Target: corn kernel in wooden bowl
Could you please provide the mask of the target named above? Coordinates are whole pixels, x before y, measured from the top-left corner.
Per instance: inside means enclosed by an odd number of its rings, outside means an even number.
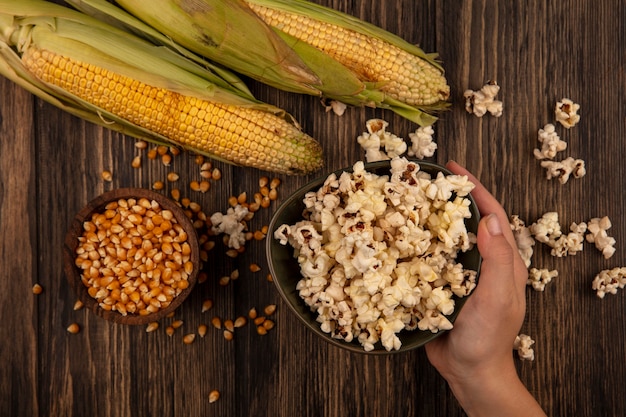
[[[176,309],[190,293],[196,282],[200,266],[198,239],[192,223],[176,203],[159,193],[145,189],[124,188],[111,191],[101,195],[92,201],[76,215],[66,236],[64,251],[65,270],[69,283],[86,307],[105,319],[120,323],[137,325],[156,321]]]

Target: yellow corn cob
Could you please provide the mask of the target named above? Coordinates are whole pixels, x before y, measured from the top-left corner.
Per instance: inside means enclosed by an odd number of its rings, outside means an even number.
[[[351,29],[345,28],[340,25],[322,21],[305,15],[272,8],[246,0],[250,8],[269,25],[313,46],[329,55],[357,74],[362,81],[367,82],[380,83],[380,90],[397,100],[413,106],[425,106],[432,105],[448,100],[450,93],[450,89],[441,70],[429,62],[386,41]]]
[[[70,4],[90,15],[110,20],[125,28],[129,27],[151,40],[166,45],[173,41],[210,60],[225,66],[238,73],[283,90],[310,94],[356,106],[367,106],[392,110],[397,114],[423,126],[431,125],[438,119],[435,114],[448,108],[449,87],[444,76],[444,69],[436,60],[436,54],[428,54],[418,47],[391,33],[357,18],[306,0],[161,0],[117,0],[114,5],[105,0],[65,0]],[[294,66],[278,56],[274,47],[262,46],[265,41],[275,42],[275,46],[281,44],[277,37],[288,47],[305,66],[304,71],[315,79],[297,80],[281,74],[294,71]],[[269,37],[263,42],[250,42],[246,39]]]
[[[162,135],[186,148],[220,158],[233,163],[286,174],[305,174],[315,171],[321,167],[322,162],[320,145],[292,124],[274,114],[246,107],[220,103],[185,95],[159,87],[153,87],[142,82],[93,65],[85,63],[45,50],[31,46],[22,54],[22,62],[25,68],[41,81],[55,86],[83,100],[144,128]]]

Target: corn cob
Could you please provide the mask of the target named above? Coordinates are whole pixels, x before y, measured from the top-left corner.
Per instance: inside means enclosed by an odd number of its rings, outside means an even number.
[[[292,2],[289,9],[280,9],[280,1],[245,0],[252,10],[269,25],[321,50],[355,72],[362,81],[381,84],[380,89],[395,99],[414,106],[430,106],[449,99],[450,89],[440,69],[421,57],[413,54],[387,41],[332,22],[312,17],[304,13],[306,9],[296,12],[288,11],[298,2]]]
[[[299,129],[281,110],[254,100],[241,91],[229,90],[206,80],[215,78],[214,74],[205,74],[178,55],[165,54],[161,60],[147,43],[74,11],[42,1],[26,0],[17,5],[7,0],[0,0],[0,72],[43,98],[89,120],[111,127],[105,119],[111,119],[132,135],[180,145],[184,148],[235,164],[288,174],[305,174],[320,169],[322,162],[320,145]],[[160,67],[161,73],[152,73],[137,69],[146,65]],[[194,73],[187,72],[194,67]]]
[[[53,85],[130,122],[171,139],[186,148],[217,156],[236,164],[285,173],[311,172],[319,168],[319,147],[306,148],[313,145],[309,138],[295,126],[271,113],[229,104],[223,104],[184,95],[162,88],[154,87],[133,79],[44,50],[31,47],[22,55],[22,61],[27,69],[37,78],[45,83]],[[307,159],[312,150],[312,157]]]
[[[435,60],[435,55],[425,53],[419,48],[386,31],[351,16],[303,0],[229,0],[229,4],[247,4],[258,17],[260,22],[272,26],[276,33],[302,60],[320,81],[294,85],[274,76],[268,65],[253,63],[269,61],[263,56],[271,51],[248,45],[244,40],[235,45],[231,43],[246,36],[253,38],[264,35],[262,29],[250,29],[249,19],[244,23],[229,15],[229,33],[241,34],[228,39],[220,36],[221,25],[206,24],[224,17],[211,11],[222,10],[224,0],[157,0],[150,2],[139,0],[117,0],[116,3],[157,30],[193,51],[243,74],[283,90],[316,95],[340,101],[350,105],[377,107],[391,110],[421,125],[430,125],[438,119],[431,113],[446,109],[450,91],[441,66]],[[105,0],[67,0],[71,4],[90,13],[104,14],[120,18],[119,11],[112,10]],[[251,62],[234,59],[225,60],[206,39],[219,39],[223,45],[229,44],[229,49],[239,49],[243,55],[252,57]],[[281,62],[268,60],[276,66],[282,66]]]

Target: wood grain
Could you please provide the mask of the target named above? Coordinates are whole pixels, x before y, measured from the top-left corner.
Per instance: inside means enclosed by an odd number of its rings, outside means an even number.
[[[206,265],[210,280],[197,286],[172,319],[163,319],[159,331],[147,334],[142,326],[129,326],[108,322],[85,310],[73,311],[75,298],[63,274],[62,242],[75,214],[89,201],[106,190],[124,187],[146,187],[175,170],[182,178],[175,184],[166,183],[165,193],[178,186],[184,195],[200,203],[207,214],[228,209],[227,196],[257,192],[260,177],[273,174],[214,163],[224,174],[205,195],[190,191],[187,183],[200,175],[192,155],[177,155],[169,168],[134,147],[134,140],[79,120],[34,97],[0,77],[0,349],[5,364],[0,369],[0,414],[16,416],[205,416],[464,416],[444,381],[430,365],[423,350],[383,358],[350,353],[324,343],[296,320],[268,281],[263,242],[251,242],[237,259],[226,257],[219,242]],[[558,270],[560,275],[541,292],[527,291],[528,309],[522,331],[536,339],[534,362],[517,362],[523,380],[550,416],[626,416],[625,322],[626,292],[597,299],[590,285],[598,271],[626,264],[623,193],[626,189],[623,136],[626,131],[626,29],[626,7],[621,0],[505,1],[470,0],[459,2],[428,0],[351,1],[315,0],[382,26],[431,52],[438,51],[452,89],[452,107],[435,126],[438,150],[434,160],[443,163],[453,158],[475,173],[511,213],[531,224],[546,211],[558,211],[563,226],[607,215],[614,224],[609,233],[617,239],[616,254],[606,261],[590,243],[578,255],[554,259],[542,245],[536,247],[532,265]],[[325,112],[316,98],[284,93],[250,81],[255,96],[292,112],[306,130],[324,145],[327,171],[347,166],[364,156],[356,140],[370,117],[387,119],[393,132],[405,137],[417,127],[386,111],[349,108],[342,118]],[[581,123],[572,129],[556,128],[568,145],[564,155],[586,160],[587,176],[563,185],[547,179],[531,152],[537,145],[537,130],[554,119],[553,104],[565,96],[581,104]],[[260,337],[251,324],[236,330],[233,341],[225,341],[221,331],[210,327],[207,335],[188,346],[181,339],[215,316],[234,319],[254,307],[261,311],[268,304],[278,304],[275,329]],[[505,109],[502,118],[470,116],[463,108],[463,90],[480,88],[486,80],[497,80]],[[280,200],[315,176],[281,177]],[[249,227],[256,230],[269,223],[273,207],[256,214]],[[170,338],[163,330],[175,318],[184,322]],[[223,287],[217,281],[237,269],[240,278]],[[113,171],[113,181],[105,184],[99,176],[104,168]],[[201,314],[201,303],[208,297],[215,303],[212,310]],[[210,405],[207,396],[213,388],[221,392],[220,400]],[[72,321],[83,329],[75,336],[64,331]],[[131,160],[142,154],[143,168],[132,169]],[[30,291],[34,283],[40,283],[45,291],[36,297]],[[254,274],[247,268],[253,261],[263,268]]]

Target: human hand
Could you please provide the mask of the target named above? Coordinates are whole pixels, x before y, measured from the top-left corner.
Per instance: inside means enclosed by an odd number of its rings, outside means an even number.
[[[474,176],[456,163],[452,162],[446,166],[455,174],[468,176],[475,185],[472,194],[481,214],[477,237],[477,245],[483,259],[478,284],[456,319],[452,330],[429,343],[425,347],[430,362],[448,382],[456,397],[469,415],[490,415],[488,406],[499,415],[517,415],[513,412],[523,404],[519,411],[526,412],[525,416],[544,415],[534,400],[520,382],[513,361],[513,344],[523,322],[526,308],[525,296],[528,271],[519,254],[506,212],[498,202]],[[528,405],[536,407],[536,414],[529,413]],[[498,403],[499,393],[504,403]]]

